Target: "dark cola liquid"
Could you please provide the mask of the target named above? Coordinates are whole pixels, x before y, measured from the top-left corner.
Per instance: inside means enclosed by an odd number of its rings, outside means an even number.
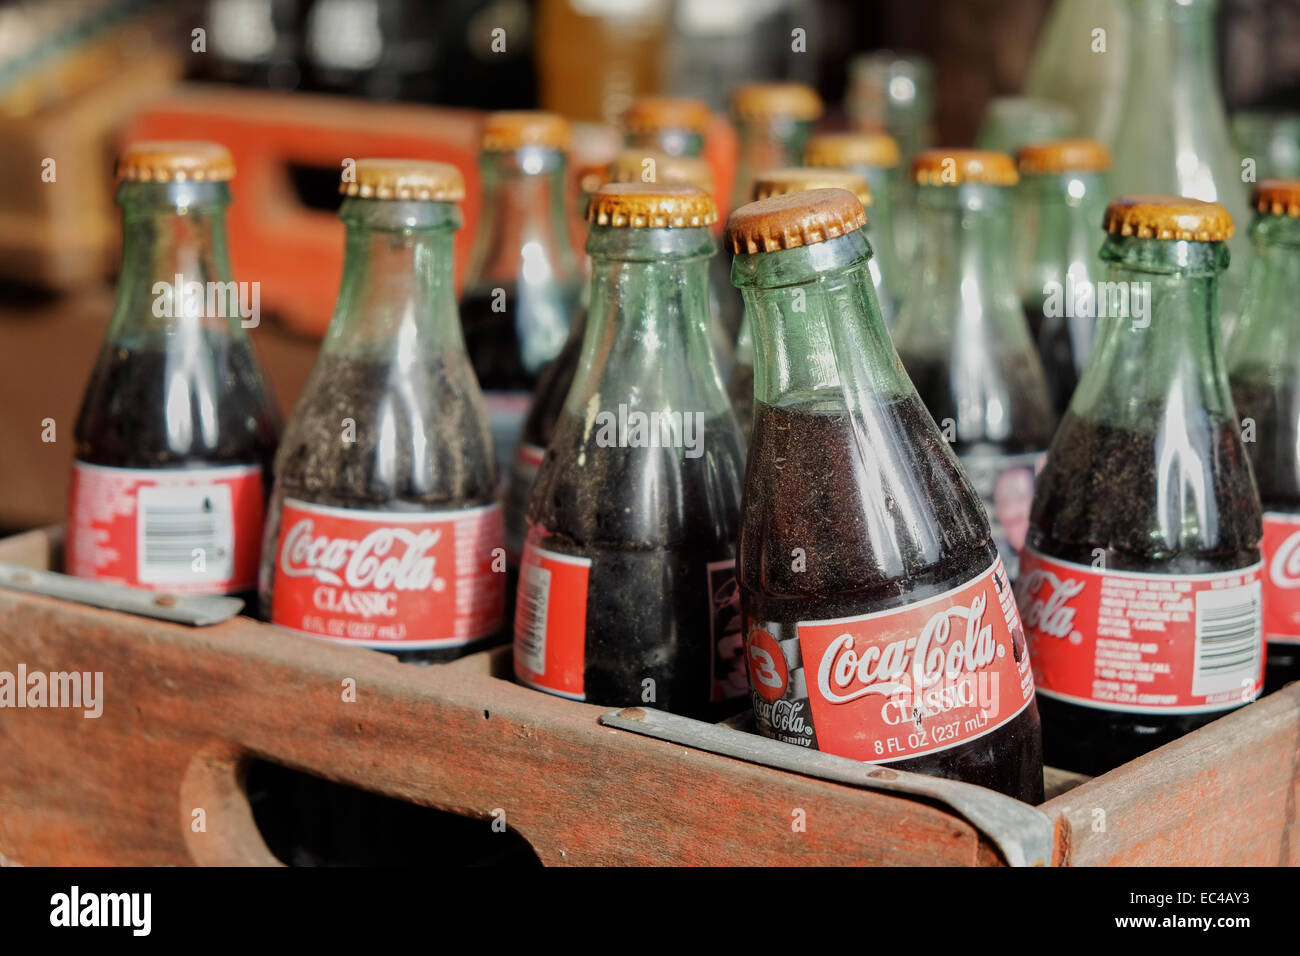
[[[75,429],[77,460],[105,467],[141,469],[201,468],[253,463],[262,467],[264,489],[269,495],[272,463],[279,434],[279,418],[267,397],[250,348],[234,344],[226,334],[202,334],[196,363],[178,351],[111,343],[102,352],[85,393]],[[249,592],[235,595],[245,599],[247,614],[256,607],[256,594]]]
[[[988,570],[997,552],[970,487],[947,455],[920,402],[910,395],[864,411],[867,441],[897,450],[901,474],[873,478],[874,461],[863,461],[863,446],[842,403],[756,404],[744,503],[739,576],[746,620],[778,623],[792,635],[798,622],[856,616],[924,601],[967,582]],[[1032,701],[1018,716],[988,734],[942,752],[889,763],[892,768],[968,781],[1035,804],[1043,800],[1042,757],[1038,713]],[[896,506],[942,536],[943,552],[931,561],[906,534],[893,534],[888,541],[874,541],[866,526],[867,501],[893,498],[903,488],[908,498]],[[807,553],[806,567],[797,571],[789,557],[797,547]],[[872,423],[881,423],[881,432],[872,435]]]
[[[707,565],[734,558],[744,466],[743,446],[730,414],[704,420],[702,456],[691,458],[678,448],[594,447],[583,439],[583,421],[565,414],[555,431],[532,502],[532,525],[545,533],[538,541],[545,549],[592,559],[588,579],[584,687],[586,701],[612,707],[647,705],[678,714],[716,721],[744,709],[744,696],[711,702],[715,646],[709,611],[718,577]],[[739,688],[743,688],[743,657],[737,639],[733,666]],[[655,700],[643,699],[643,680],[654,679]],[[733,625],[739,633],[738,605]]]
[[[947,361],[918,358],[906,359],[906,369],[921,399],[933,418],[942,428],[946,419],[953,422],[958,436],[963,434],[964,408],[972,398],[982,405],[984,395],[1004,391],[1009,397],[1007,438],[986,437],[976,442],[953,441],[952,448],[960,457],[980,445],[980,450],[995,449],[998,454],[1013,455],[1046,450],[1051,440],[1055,423],[1053,411],[1040,387],[1040,380],[1022,356],[1011,355],[1000,359],[997,367],[981,369],[985,382],[962,381]]]
[[[1260,523],[1251,472],[1243,456],[1235,423],[1203,413],[1186,431],[1196,458],[1205,463],[1203,470],[1173,477],[1172,486],[1204,482],[1216,522],[1201,530],[1200,539],[1216,543],[1171,550],[1153,530],[1159,526],[1156,470],[1161,450],[1154,432],[1119,427],[1069,415],[1039,478],[1028,543],[1045,555],[1090,566],[1100,549],[1107,570],[1171,574],[1201,574],[1236,570],[1259,562]],[[1227,712],[1162,716],[1091,708],[1039,695],[1047,764],[1091,775],[1104,773],[1210,722]],[[1165,407],[1154,405],[1136,418],[1156,424],[1162,420]],[[1176,526],[1180,515],[1172,513],[1165,518]]]
[[[1042,365],[1053,409],[1058,418],[1064,415],[1078,382],[1079,374],[1076,364],[1075,350],[1070,331],[1070,319],[1064,316],[1045,316],[1040,309],[1026,305],[1025,312]]]
[[[736,419],[746,440],[750,439],[753,430],[754,410],[754,369],[752,363],[737,361],[734,367],[731,379],[728,385],[728,393]]]
[[[1292,374],[1279,377],[1275,369],[1254,369],[1246,367],[1232,373],[1232,392],[1238,419],[1249,417],[1255,421],[1255,440],[1246,444],[1264,511],[1300,514],[1300,384]],[[1293,681],[1300,680],[1300,644],[1269,643],[1267,650],[1265,693],[1269,693]]]
[[[403,512],[457,510],[491,504],[495,499],[494,469],[486,424],[470,367],[458,354],[450,363],[441,357],[416,358],[399,366],[390,360],[321,353],[312,381],[321,383],[299,407],[286,431],[277,460],[276,485],[268,515],[263,558],[262,611],[270,618],[272,575],[267,570],[276,560],[281,504],[286,497],[344,509]],[[451,648],[396,653],[400,660],[427,662],[454,659],[504,637],[500,633],[469,645]],[[356,423],[345,441],[343,432],[347,420]]]
[[[557,343],[548,352],[534,329],[544,314],[563,316],[565,328],[574,310],[575,295],[552,286],[532,290],[527,284],[502,284],[503,297],[496,294],[495,287],[468,290],[459,307],[466,348],[480,386],[485,391],[533,391],[544,369],[558,353],[563,343]],[[494,311],[494,304],[500,305],[501,311]]]

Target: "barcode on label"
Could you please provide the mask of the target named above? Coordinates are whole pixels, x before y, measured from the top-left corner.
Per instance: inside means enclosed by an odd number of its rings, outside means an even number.
[[[1261,587],[1259,581],[1240,587],[1199,592],[1196,596],[1196,648],[1192,694],[1201,696],[1245,689],[1252,695],[1259,672],[1259,656],[1262,642]]]
[[[517,614],[515,644],[516,657],[526,669],[537,675],[545,674],[547,611],[551,580],[551,571],[530,562],[521,568],[517,599]]]
[[[234,536],[231,488],[221,485],[201,485],[181,487],[145,486],[137,491],[138,577],[142,584],[185,584],[229,581],[234,573]]]

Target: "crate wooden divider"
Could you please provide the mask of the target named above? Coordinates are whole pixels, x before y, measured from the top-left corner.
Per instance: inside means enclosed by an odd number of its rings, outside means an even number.
[[[1006,862],[989,836],[939,802],[902,797],[735,759],[600,724],[609,709],[544,695],[510,682],[508,652],[490,651],[431,668],[402,664],[380,652],[329,645],[242,616],[212,627],[191,628],[0,588],[0,671],[102,671],[104,708],[98,719],[70,709],[0,709],[0,859],[27,865],[192,864],[276,864],[256,828],[241,780],[248,760],[259,758],[371,791],[489,822],[497,808],[546,864],[861,864],[1000,865]],[[1060,791],[1039,808],[1053,824],[1052,864],[1294,864],[1300,860],[1295,808],[1300,789],[1300,684],[1295,684],[1106,775],[1079,783],[1052,773],[1049,788]],[[61,538],[57,530],[38,530],[0,541],[0,562],[57,570]],[[205,832],[192,831],[192,810],[205,809]],[[344,702],[343,681],[355,680],[356,702]],[[803,810],[804,829],[792,825],[795,809]]]

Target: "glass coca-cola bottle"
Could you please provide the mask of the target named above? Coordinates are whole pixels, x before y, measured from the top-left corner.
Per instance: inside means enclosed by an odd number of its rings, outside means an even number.
[[[1095,347],[1038,480],[1018,589],[1040,697],[1047,763],[1093,776],[1131,760],[1253,699],[1261,688],[1264,668],[1260,610],[1260,503],[1235,417],[1219,341],[1216,283],[1227,263],[1232,221],[1222,206],[1190,198],[1122,196],[1107,207],[1101,259],[1107,263],[1108,305],[1099,317]]]
[[[702,101],[689,98],[657,96],[646,96],[635,99],[623,115],[622,122],[626,145],[634,149],[657,150],[672,156],[699,157],[703,153],[706,135],[713,119],[709,106]]]
[[[453,290],[453,234],[462,221],[457,203],[465,197],[460,171],[446,164],[411,160],[360,159],[340,190],[346,194],[339,214],[346,228],[344,272],[332,321],[279,449],[262,559],[262,608],[272,622],[317,637],[394,652],[407,661],[446,660],[501,633],[504,606],[505,562],[502,509],[496,499],[492,446],[483,400],[465,349]]]
[[[767,171],[756,180],[754,200],[812,189],[839,188],[852,192],[864,207],[872,207],[873,194],[865,178],[857,173],[842,169],[790,167]],[[745,309],[737,339],[735,368],[728,384],[728,391],[736,416],[746,440],[750,437],[753,421],[754,389],[754,358],[752,321]],[[863,230],[863,235],[870,239],[870,216]],[[874,286],[876,272],[872,270]],[[872,243],[873,259],[875,247]]]
[[[894,209],[902,190],[899,173],[900,149],[893,137],[883,132],[870,133],[832,133],[813,136],[806,147],[804,160],[807,166],[846,169],[862,176],[868,182],[871,198],[867,230],[873,253],[869,263],[879,302],[887,328],[892,328],[897,318],[904,276],[899,263],[899,235],[895,225]]]
[[[497,461],[508,462],[518,440],[531,395],[546,365],[560,353],[578,305],[580,275],[569,239],[565,167],[570,127],[561,117],[545,112],[494,112],[485,119],[481,143],[482,204],[460,308],[466,344],[480,386],[484,390]]]
[[[708,226],[717,218],[713,199],[695,187],[636,183],[604,185],[589,205],[592,287],[583,356],[534,486],[516,604],[514,666],[520,681],[547,692],[609,706],[646,705],[692,716],[716,718],[736,709],[745,685],[734,558],[744,459],[743,443],[716,368],[708,337],[707,261],[717,247]]]
[[[1267,644],[1266,693],[1300,678],[1300,332],[1294,317],[1300,298],[1300,181],[1275,180],[1258,183],[1252,196],[1257,214],[1250,231],[1255,249],[1239,322],[1229,349],[1229,376],[1233,399],[1263,506],[1263,626]]]
[[[157,590],[254,596],[269,468],[280,424],[255,359],[247,331],[260,320],[260,288],[257,282],[233,282],[227,251],[225,220],[234,168],[230,153],[219,144],[199,142],[144,142],[131,145],[120,158],[118,201],[123,211],[123,256],[114,311],[75,425],[75,448],[65,566],[69,574]]]
[[[1014,597],[983,507],[899,363],[881,317],[869,269],[863,207],[847,190],[823,189],[789,194],[749,204],[733,213],[727,228],[736,256],[732,273],[754,324],[756,359],[754,428],[745,485],[738,567],[753,706],[759,730],[768,737],[842,756],[977,783],[1033,803],[1043,797],[1041,746],[1031,669]]]
[[[527,512],[533,484],[573,381],[582,353],[587,321],[587,303],[583,303],[575,313],[569,335],[561,352],[544,370],[539,380],[512,459],[506,514],[507,546],[512,566],[518,565],[527,532]],[[656,151],[630,149],[623,151],[605,168],[604,175],[607,182],[655,182],[692,185],[712,195],[714,177],[708,164],[696,158],[670,156]],[[719,368],[729,368],[733,362],[733,348],[718,320],[720,291],[714,281],[716,273],[710,268],[710,311],[709,334]],[[581,298],[586,299],[590,293],[589,284]],[[724,292],[734,294],[729,285]]]
[[[997,152],[934,149],[921,152],[912,168],[917,186],[918,245],[911,284],[893,334],[898,352],[917,390],[984,502],[1003,561],[1013,580],[1018,576],[1017,553],[1023,544],[1033,492],[1035,470],[1051,439],[1055,422],[1045,378],[1018,299],[1011,254],[1011,202],[1017,173],[1011,157]]]
[[[798,165],[814,123],[821,116],[823,109],[821,98],[812,87],[796,82],[744,83],[731,92],[731,111],[738,138],[738,154],[732,201],[733,208],[751,200],[755,178],[768,169]]]
[[[1089,356],[1095,328],[1095,290],[1101,267],[1097,252],[1096,232],[1110,194],[1108,183],[1109,153],[1102,144],[1087,140],[1060,140],[1028,145],[1017,156],[1025,219],[1018,224],[1017,239],[1023,240],[1018,264],[1020,294],[1029,328],[1038,350],[1057,416],[1063,415]]]

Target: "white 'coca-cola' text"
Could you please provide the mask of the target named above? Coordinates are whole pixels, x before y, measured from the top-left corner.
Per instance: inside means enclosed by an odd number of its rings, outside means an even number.
[[[442,531],[425,529],[414,531],[399,527],[376,528],[359,541],[342,537],[314,536],[313,522],[309,518],[298,521],[284,536],[279,558],[280,571],[288,577],[312,577],[324,583],[359,589],[414,591],[428,589],[442,591],[446,582],[436,575],[436,558],[430,553],[441,538]]]
[[[1021,579],[1018,595],[1022,621],[1027,630],[1035,630],[1043,634],[1060,639],[1068,638],[1073,630],[1076,609],[1069,606],[1068,602],[1083,592],[1086,583],[1082,580],[1068,578],[1063,579],[1045,569],[1035,569]],[[1044,596],[1039,596],[1045,584],[1051,588]]]

